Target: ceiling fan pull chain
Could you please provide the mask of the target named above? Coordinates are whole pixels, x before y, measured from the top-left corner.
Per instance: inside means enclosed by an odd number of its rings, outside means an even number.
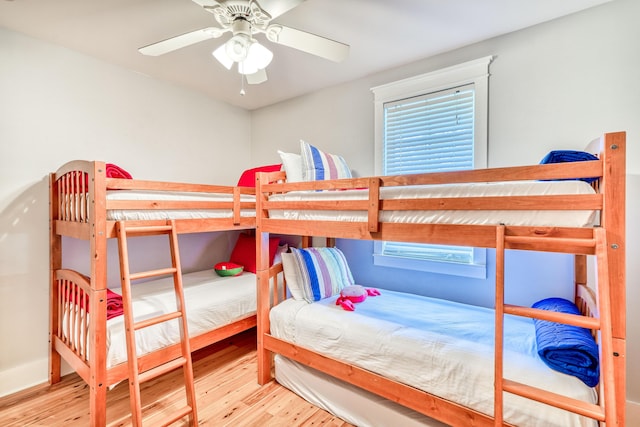
[[[240,95],[243,96],[244,96],[246,92],[245,93],[244,84],[244,74],[240,74],[241,80],[241,86]]]

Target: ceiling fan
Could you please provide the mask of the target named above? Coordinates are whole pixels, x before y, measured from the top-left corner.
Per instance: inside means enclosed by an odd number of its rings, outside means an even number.
[[[347,57],[349,50],[348,45],[310,33],[270,22],[274,19],[303,2],[305,0],[260,0],[259,4],[257,0],[192,0],[207,11],[213,14],[220,27],[208,27],[180,35],[142,47],[138,51],[145,55],[158,56],[203,41],[219,37],[228,32],[232,32],[232,37],[212,52],[213,56],[229,70],[237,62],[239,72],[245,76],[249,84],[258,84],[267,80],[265,68],[272,61],[273,53],[254,39],[254,34],[264,34],[269,41],[337,62],[341,62]]]

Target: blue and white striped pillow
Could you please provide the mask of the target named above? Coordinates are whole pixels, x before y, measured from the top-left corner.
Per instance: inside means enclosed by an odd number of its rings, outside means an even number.
[[[309,302],[317,301],[338,294],[345,286],[354,284],[353,277],[343,253],[338,248],[311,248],[301,249],[291,248],[293,254],[300,274],[300,286],[304,299]]]
[[[340,156],[323,152],[316,147],[306,142],[301,140],[302,173],[304,181],[328,180],[335,179],[351,178],[352,174],[344,158]]]

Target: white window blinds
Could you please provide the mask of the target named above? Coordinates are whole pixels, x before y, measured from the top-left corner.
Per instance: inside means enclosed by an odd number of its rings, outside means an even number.
[[[466,86],[384,104],[384,141],[383,174],[388,175],[472,169],[474,165],[474,89],[472,84]]]
[[[472,169],[474,165],[474,84],[459,87],[384,104],[383,171],[384,175],[391,175]],[[416,244],[401,242],[384,242],[382,246],[382,255],[444,262],[473,263],[473,248],[465,247]]]

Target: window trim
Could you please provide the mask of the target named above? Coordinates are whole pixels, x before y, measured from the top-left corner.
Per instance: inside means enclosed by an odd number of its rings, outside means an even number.
[[[419,260],[392,256],[382,254],[382,241],[374,241],[373,264],[379,266],[397,268],[458,276],[481,279],[486,279],[487,275],[486,260],[486,248],[473,248],[473,262],[468,264],[462,264],[444,261],[424,260]]]
[[[374,130],[375,150],[374,154],[376,175],[382,175],[384,124],[384,104],[404,99],[448,89],[458,86],[473,84],[475,93],[474,142],[474,167],[478,169],[486,168],[488,164],[488,88],[489,66],[494,56],[487,56],[482,58],[371,88],[374,95]],[[425,260],[416,260],[385,255],[381,254],[382,242],[376,241],[374,245],[374,265],[432,272],[436,273],[478,278],[486,278],[486,249],[474,248],[472,264],[462,264]]]
[[[476,169],[487,168],[488,134],[488,89],[489,65],[494,57],[488,56],[482,58],[402,80],[370,88],[374,95],[374,113],[375,127],[374,132],[375,150],[374,154],[376,175],[382,175],[382,155],[384,131],[383,125],[384,115],[384,103],[442,90],[473,83],[475,91],[475,101],[476,113],[474,123],[474,164]]]

